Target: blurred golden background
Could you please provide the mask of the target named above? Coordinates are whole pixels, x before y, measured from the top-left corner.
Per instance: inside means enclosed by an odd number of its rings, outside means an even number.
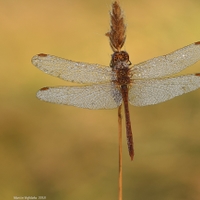
[[[34,67],[30,62],[33,55],[43,52],[78,61],[109,65],[111,52],[108,40],[105,34],[109,29],[109,13],[111,1],[107,0],[96,1],[92,0],[44,0],[24,1],[0,0],[0,78],[1,82],[0,127],[0,198],[6,200],[12,199],[16,196],[45,196],[49,200],[75,200],[79,199],[96,200],[117,199],[118,191],[118,149],[117,110],[86,110],[78,108],[52,104],[39,101],[35,96],[37,90],[45,86],[67,85],[69,83],[47,75]],[[124,132],[123,141],[123,195],[125,200],[200,200],[200,89],[162,104],[146,107],[130,107],[136,154],[133,163],[129,158]],[[142,0],[121,0],[121,5],[124,11],[127,25],[127,39],[124,49],[129,52],[131,63],[137,63],[170,52],[194,42],[200,40],[200,0],[156,0],[152,1]],[[185,72],[200,72],[200,62],[190,68]]]

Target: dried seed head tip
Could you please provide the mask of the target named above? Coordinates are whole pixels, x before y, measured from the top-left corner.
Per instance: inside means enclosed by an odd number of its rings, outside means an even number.
[[[113,51],[120,51],[124,44],[126,37],[125,33],[126,29],[126,27],[124,23],[124,17],[122,13],[121,7],[119,5],[117,1],[115,1],[112,5],[112,10],[110,13],[111,20],[110,29],[111,29],[110,32],[106,33],[106,36],[108,36],[110,40],[110,45]]]

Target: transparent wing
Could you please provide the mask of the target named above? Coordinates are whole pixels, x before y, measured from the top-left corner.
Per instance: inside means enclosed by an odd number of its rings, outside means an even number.
[[[161,79],[137,80],[134,81],[132,86],[129,91],[129,100],[132,105],[139,106],[144,106],[156,104],[169,100],[175,97],[191,91],[195,90],[200,87],[200,78],[199,74],[189,75]]]
[[[114,84],[99,84],[97,85],[93,85],[77,87],[70,87],[65,86],[61,87],[45,87],[38,91],[37,96],[40,99],[49,102],[59,104],[69,105],[83,108],[94,109],[112,109],[117,107],[121,105],[122,99],[121,95],[119,91],[115,86]]]
[[[71,82],[84,83],[96,83],[112,81],[110,80],[113,79],[113,73],[110,67],[106,67],[98,64],[92,64],[80,62],[76,62],[51,55],[43,54],[38,54],[33,57],[32,60],[33,65],[34,65],[41,70],[46,73],[51,75]]]
[[[177,73],[181,71],[187,67],[195,63],[200,60],[200,42],[196,42],[196,43],[191,44],[173,52],[169,54],[157,57],[141,63],[134,65],[132,70],[133,76],[134,79],[138,79],[153,78],[166,76]]]

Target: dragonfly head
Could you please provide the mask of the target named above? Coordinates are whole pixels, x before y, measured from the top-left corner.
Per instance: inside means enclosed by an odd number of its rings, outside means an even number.
[[[131,64],[131,62],[129,60],[129,56],[127,52],[125,51],[117,51],[113,53],[112,56],[111,62],[110,65],[111,68],[125,68],[130,66]]]

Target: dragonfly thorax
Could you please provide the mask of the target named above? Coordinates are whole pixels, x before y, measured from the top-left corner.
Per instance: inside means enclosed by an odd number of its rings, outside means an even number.
[[[126,66],[126,68],[114,70],[114,71],[116,74],[116,78],[115,83],[119,86],[126,85],[130,84],[131,81],[130,68],[127,68]]]

